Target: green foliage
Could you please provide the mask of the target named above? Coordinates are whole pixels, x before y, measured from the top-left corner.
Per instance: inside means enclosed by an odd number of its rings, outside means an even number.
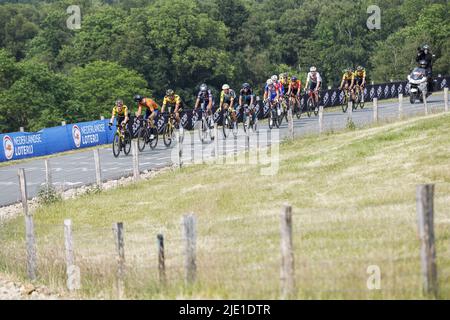
[[[50,185],[45,185],[41,187],[40,187],[37,194],[37,200],[39,204],[39,205],[43,206],[58,202],[62,200],[62,197],[60,193],[56,190],[54,186]]]
[[[281,1],[261,0],[132,0],[126,1],[92,0],[78,0],[82,15],[81,30],[69,30],[65,24],[68,18],[67,7],[74,4],[72,0],[56,0],[52,1],[22,0],[0,5],[0,111],[0,131],[16,130],[19,124],[34,129],[56,124],[62,119],[73,121],[89,120],[109,112],[114,99],[121,96],[129,105],[135,92],[152,92],[159,102],[168,86],[173,88],[189,106],[193,104],[199,84],[206,82],[216,94],[223,83],[229,83],[236,91],[243,82],[250,82],[259,95],[265,81],[270,75],[288,72],[304,80],[310,65],[317,66],[324,80],[324,86],[337,87],[344,67],[362,65],[366,67],[369,79],[377,82],[404,79],[414,65],[417,46],[426,43],[430,44],[436,57],[434,64],[434,74],[450,74],[450,43],[449,5],[447,0],[288,0]],[[378,5],[381,10],[381,30],[367,30],[368,5]],[[25,66],[30,66],[31,76],[24,72]]]
[[[142,95],[146,95],[150,93],[146,87],[146,82],[141,75],[134,71],[125,68],[114,62],[99,61],[95,61],[83,67],[77,67],[71,70],[68,80],[74,88],[75,96],[80,106],[78,118],[84,120],[95,119],[101,115],[109,115],[116,99],[123,99],[126,104],[131,108],[133,96],[138,93]]]

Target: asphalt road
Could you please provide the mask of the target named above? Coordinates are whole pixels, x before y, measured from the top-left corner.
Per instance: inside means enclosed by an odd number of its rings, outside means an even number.
[[[56,156],[49,159],[50,163],[53,183],[57,188],[67,189],[95,183],[95,169],[93,151],[88,150],[70,154]],[[0,207],[18,202],[20,198],[17,173],[19,168],[25,168],[28,192],[30,198],[34,197],[45,181],[45,168],[43,159],[36,159],[8,166],[0,167]],[[145,150],[139,154],[140,171],[149,170],[165,167],[177,162],[177,149],[174,142],[170,148],[165,147],[160,136],[157,148],[151,151],[147,145]],[[132,155],[126,156],[121,154],[119,158],[114,158],[110,147],[100,149],[100,153],[102,177],[104,181],[132,175]],[[186,132],[183,143],[183,162],[200,161],[211,157],[214,152],[214,143],[202,144],[199,139],[197,132]],[[283,123],[279,131],[268,131],[267,120],[259,121],[260,132],[257,139],[256,134],[251,134],[250,141],[253,146],[255,140],[259,140],[259,146],[275,143],[288,135],[287,122]],[[237,152],[245,150],[246,140],[241,126],[237,139],[223,139],[221,128],[219,128],[219,154]],[[346,127],[348,115],[339,110],[324,113],[324,130],[338,130]],[[318,117],[307,118],[303,114],[301,119],[294,118],[294,128],[296,136],[318,132]],[[378,113],[379,119],[394,118],[398,117],[398,102],[387,102],[379,101]],[[370,102],[363,110],[359,109],[351,114],[353,121],[358,127],[373,121],[372,106]],[[403,115],[410,116],[424,113],[424,104],[417,103],[412,106],[406,96],[403,102]],[[444,107],[443,93],[437,93],[428,98],[428,107],[430,112],[443,111]]]

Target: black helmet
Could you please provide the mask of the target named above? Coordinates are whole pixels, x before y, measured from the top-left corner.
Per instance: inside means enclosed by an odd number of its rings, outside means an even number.
[[[298,80],[296,76],[292,76],[291,79],[292,82],[294,82]]]
[[[250,89],[251,87],[249,83],[245,83],[242,85],[243,89]]]
[[[170,89],[167,89],[166,94],[168,96],[170,96],[174,94],[174,90]]]
[[[430,46],[426,44],[422,46],[422,50],[430,50]]]
[[[134,101],[139,102],[141,102],[143,98],[141,95],[135,95],[134,97]]]

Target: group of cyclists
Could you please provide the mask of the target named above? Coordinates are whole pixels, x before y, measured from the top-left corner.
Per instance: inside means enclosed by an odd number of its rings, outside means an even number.
[[[302,92],[302,81],[293,75],[289,77],[288,73],[283,73],[278,76],[274,75],[266,81],[264,89],[264,104],[266,104],[271,108],[284,99],[288,100],[299,106]],[[144,119],[148,120],[150,128],[154,128],[159,112],[164,113],[168,107],[168,113],[174,115],[176,126],[180,125],[180,113],[183,109],[183,103],[181,97],[175,93],[173,89],[168,89],[164,97],[161,109],[155,100],[151,98],[138,95],[134,95],[134,101],[137,102],[138,108],[136,115],[138,117],[142,115],[142,112],[145,108],[145,114]],[[244,83],[239,91],[239,97],[236,93],[228,84],[224,84],[221,91],[218,112],[228,111],[231,115],[233,121],[236,121],[237,114],[237,110],[243,107],[246,114],[255,117],[255,109],[257,100],[249,83]],[[339,89],[350,93],[353,101],[355,98],[355,89],[364,89],[366,82],[366,71],[362,66],[358,66],[354,72],[352,68],[345,69]],[[316,67],[312,66],[309,71],[306,78],[306,83],[303,92],[307,94],[314,99],[316,111],[317,111],[319,99],[319,93],[322,82],[322,78]],[[214,105],[214,98],[211,90],[206,84],[202,84],[198,93],[194,108],[194,112],[201,110],[211,116]],[[124,126],[128,121],[128,108],[119,98],[113,107],[111,119],[109,124],[111,127],[115,117],[117,117],[117,123]]]

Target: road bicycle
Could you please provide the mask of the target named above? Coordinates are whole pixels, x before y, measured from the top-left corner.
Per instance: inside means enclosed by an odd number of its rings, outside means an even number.
[[[275,100],[273,100],[268,102],[269,104],[269,110],[268,121],[269,129],[273,129],[274,127],[279,128],[280,126],[279,118],[281,115],[281,107],[279,103]]]
[[[169,148],[172,142],[175,138],[175,121],[176,123],[175,117],[173,112],[169,109],[169,115],[167,123],[164,125],[163,132],[163,139],[164,145]]]
[[[356,85],[355,90],[355,100],[356,110],[359,106],[360,109],[363,109],[365,104],[364,99],[364,89],[358,85]]]
[[[248,105],[244,105],[243,107],[244,113],[243,120],[243,124],[244,132],[247,133],[247,131],[251,129],[253,132],[257,132],[257,123],[258,121],[257,116],[255,111],[255,107],[254,105],[250,107]]]
[[[238,133],[238,128],[237,115],[235,116],[235,120],[232,119],[232,115],[229,111],[229,106],[225,103],[223,107],[224,108],[223,115],[223,119],[222,126],[224,138],[231,136],[231,132],[235,138],[237,137]]]
[[[114,135],[113,139],[112,148],[114,157],[118,157],[121,151],[123,151],[125,155],[129,155],[131,148],[131,135],[128,129],[126,124],[124,125],[123,126],[120,122],[117,126],[117,129]],[[112,130],[110,125],[109,129]]]
[[[145,120],[141,119],[140,128],[139,128],[137,133],[138,143],[138,148],[140,152],[144,151],[145,147],[148,143],[151,149],[155,149],[157,145],[158,141],[158,132],[156,122],[152,128],[151,129],[149,120]]]
[[[208,112],[202,109],[200,112],[201,113],[200,124],[199,129],[198,127],[199,137],[202,143],[205,143],[209,141],[213,141],[215,137],[213,127],[214,129],[214,121],[212,113],[208,114]],[[200,116],[198,111],[197,114]]]

